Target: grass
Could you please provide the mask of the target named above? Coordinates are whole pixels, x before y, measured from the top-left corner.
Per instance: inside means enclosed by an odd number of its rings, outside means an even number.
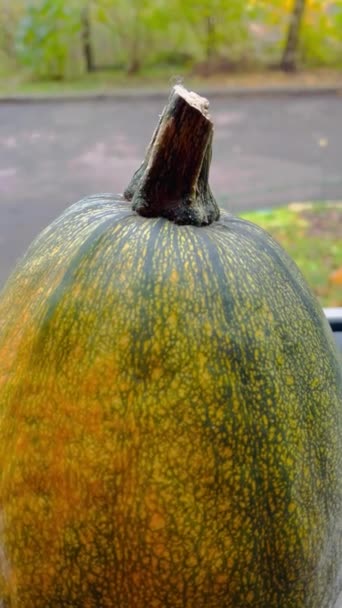
[[[0,59],[0,95],[40,95],[73,94],[91,92],[111,92],[117,89],[144,88],[168,88],[178,81],[185,81],[186,86],[199,89],[204,87],[235,86],[247,86],[252,88],[266,86],[276,86],[292,85],[309,86],[329,84],[342,86],[342,70],[325,69],[302,71],[294,75],[287,75],[281,72],[273,71],[256,71],[247,73],[231,74],[218,74],[207,77],[195,75],[190,68],[156,65],[145,68],[140,74],[128,75],[121,70],[102,70],[63,81],[49,80],[36,80],[27,72],[14,66],[4,66]]]
[[[342,306],[342,244],[340,228],[342,224],[342,202],[331,203],[291,204],[282,208],[245,213],[241,216],[259,225],[269,232],[284,248],[298,265],[311,288],[317,296],[322,306],[329,307]]]
[[[130,76],[126,75],[120,70],[108,70],[98,71],[62,81],[44,79],[40,80],[32,78],[28,72],[21,71],[9,74],[0,74],[0,94],[51,94],[108,91],[119,88],[130,88],[167,85],[174,75],[174,70],[161,70],[155,69],[139,74]]]

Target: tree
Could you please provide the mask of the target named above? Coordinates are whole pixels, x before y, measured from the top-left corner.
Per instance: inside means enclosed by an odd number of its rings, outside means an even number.
[[[81,21],[82,25],[81,34],[83,54],[85,62],[86,70],[88,72],[92,72],[95,68],[92,44],[91,39],[91,33],[90,10],[90,2],[87,2],[83,8],[81,12]]]
[[[199,3],[195,3],[191,0],[178,0],[178,12],[182,17],[188,28],[188,32],[192,31],[195,35],[199,47],[197,57],[205,63],[201,66],[209,74],[216,62],[227,67],[237,64],[248,54],[249,43],[248,16],[247,3],[239,0],[203,0]],[[177,0],[174,1],[177,6]]]
[[[126,73],[131,74],[137,73],[148,60],[156,46],[156,40],[162,37],[170,20],[167,0],[129,0],[118,0],[114,3],[110,0],[97,0],[96,19],[107,27],[119,45]]]
[[[288,72],[294,72],[297,67],[297,53],[300,36],[300,30],[305,10],[306,0],[294,0],[294,4],[286,40],[286,43],[280,65],[281,69]]]
[[[40,1],[28,4],[24,15],[19,24],[16,34],[16,49],[19,59],[30,68],[36,76],[45,78],[62,79],[66,77],[70,64],[71,50],[73,45],[79,42],[80,25],[79,11],[73,3],[67,3],[63,0],[38,0]]]
[[[305,19],[301,30],[300,43],[300,48],[301,58],[306,65],[319,66],[333,66],[340,67],[342,58],[342,3],[329,0],[307,0],[307,6],[305,10]]]
[[[4,55],[10,59],[15,59],[15,33],[18,23],[22,16],[23,12],[22,2],[14,2],[11,0],[0,0],[0,13],[1,17],[0,22],[0,50]]]

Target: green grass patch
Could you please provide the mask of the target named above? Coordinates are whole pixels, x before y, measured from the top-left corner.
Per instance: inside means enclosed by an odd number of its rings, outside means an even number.
[[[179,75],[174,67],[161,67],[155,66],[144,70],[139,74],[128,75],[121,69],[100,70],[80,76],[63,80],[34,79],[30,73],[24,70],[0,71],[0,95],[55,95],[66,94],[111,92],[117,89],[131,89],[162,87],[170,88],[176,82],[186,77],[188,72],[181,69]]]
[[[341,71],[332,69],[305,71],[290,75],[279,72],[260,69],[252,72],[230,73],[218,73],[205,77],[198,74],[189,66],[157,64],[146,66],[137,74],[128,75],[122,67],[100,70],[63,80],[36,79],[26,70],[12,63],[3,61],[0,55],[0,96],[23,95],[55,95],[89,93],[114,92],[118,89],[140,89],[163,88],[168,89],[177,82],[184,81],[185,86],[197,90],[208,87],[248,87],[252,89],[265,86],[310,86],[335,85],[342,86]]]
[[[297,264],[311,288],[317,296],[322,306],[329,307],[342,306],[342,243],[341,236],[342,214],[342,202],[320,202],[316,203],[294,203],[281,208],[244,213],[240,216],[259,225],[272,235],[283,247]]]

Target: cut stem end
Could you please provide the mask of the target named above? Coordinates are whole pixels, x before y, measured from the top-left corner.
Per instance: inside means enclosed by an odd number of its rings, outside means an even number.
[[[134,175],[124,194],[126,198],[132,202],[132,208],[141,215],[147,217],[164,217],[179,224],[208,225],[219,218],[219,209],[210,189],[208,180],[213,132],[213,126],[208,112],[209,104],[207,99],[187,90],[178,84],[173,90],[149,145],[144,162]]]

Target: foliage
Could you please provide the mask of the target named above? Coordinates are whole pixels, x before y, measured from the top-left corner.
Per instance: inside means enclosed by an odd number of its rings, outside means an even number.
[[[16,37],[16,48],[19,58],[37,75],[43,77],[47,76],[58,79],[63,78],[67,75],[72,44],[81,27],[80,20],[80,14],[76,6],[64,0],[41,0],[28,6],[25,15],[20,21]]]
[[[177,71],[183,65],[206,66],[208,74],[216,67],[228,72],[241,66],[278,64],[282,55],[293,7],[293,0],[204,0],[197,2],[188,0],[91,0],[0,0],[0,50],[29,67],[33,74],[39,77],[62,78],[75,75],[85,69],[84,50],[82,40],[84,10],[87,6],[90,17],[90,38],[91,50],[97,67],[117,66],[127,73],[137,72],[144,67],[159,64],[174,64]],[[301,66],[342,65],[342,3],[337,0],[306,0],[306,8],[301,29],[298,53]]]
[[[148,0],[132,0],[128,3],[124,0],[118,0],[114,3],[110,0],[97,0],[93,5],[93,17],[108,29],[116,41],[116,64],[120,62],[128,73],[133,73],[139,70],[143,62],[148,61],[151,55],[158,47],[162,48],[162,38],[166,31],[168,19],[168,6],[165,0],[156,0],[152,2]]]
[[[183,15],[184,24],[194,31],[200,43],[202,58],[209,60],[214,56],[225,53],[230,57],[236,57],[240,56],[248,40],[249,36],[247,17],[247,3],[236,0],[232,0],[228,2],[225,0],[202,0],[202,2],[194,4],[191,0],[181,0],[181,3],[175,3],[175,7],[179,13]]]
[[[307,0],[302,26],[300,32],[299,58],[301,65],[314,66],[334,65],[342,63],[342,4],[333,0]],[[249,8],[250,18],[253,23],[259,25],[262,32],[263,39],[262,44],[264,53],[268,51],[276,64],[282,52],[286,38],[293,7],[293,0],[249,0]]]
[[[0,51],[9,57],[13,57],[15,54],[14,43],[15,33],[18,21],[21,17],[23,13],[22,1],[18,1],[14,3],[10,0],[0,0]]]
[[[312,64],[327,65],[331,65],[341,63],[342,57],[342,6],[340,3],[335,5],[326,1],[323,11],[321,0],[311,0],[310,9],[306,12],[305,21],[305,26],[302,32],[300,49],[303,62],[308,65]]]

